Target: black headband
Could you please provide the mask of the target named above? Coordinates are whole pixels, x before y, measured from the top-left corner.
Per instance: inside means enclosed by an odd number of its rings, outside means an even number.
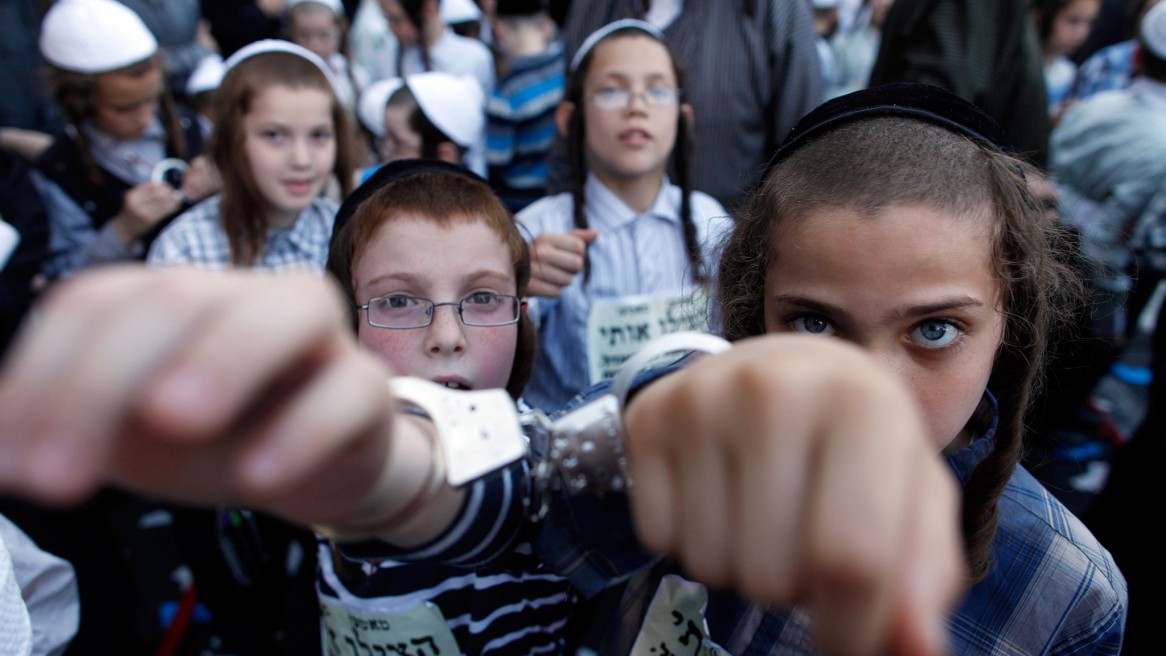
[[[485,184],[487,182],[472,172],[459,165],[435,159],[404,159],[386,163],[347,197],[339,208],[334,224],[331,238],[333,243],[341,230],[358,208],[362,204],[378,190],[394,181],[415,175],[426,173],[451,174],[461,176]]]
[[[897,83],[868,88],[823,103],[800,120],[787,136],[768,165],[767,170],[816,137],[849,122],[861,119],[883,117],[899,117],[924,121],[966,136],[995,151],[1012,154],[1015,150],[1007,134],[991,117],[973,104],[943,89],[931,85],[915,83]]]

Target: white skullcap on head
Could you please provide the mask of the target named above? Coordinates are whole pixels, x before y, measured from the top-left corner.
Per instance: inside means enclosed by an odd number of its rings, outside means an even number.
[[[51,6],[42,23],[39,44],[41,53],[50,64],[72,72],[94,74],[116,70],[144,60],[154,54],[158,48],[156,39],[137,14],[126,6],[112,0],[60,0]]]
[[[200,93],[217,89],[220,85],[225,72],[225,65],[221,56],[217,54],[208,54],[200,60],[188,79],[185,91],[188,96],[194,96]]]
[[[621,19],[608,24],[598,29],[586,38],[572,59],[570,67],[571,72],[575,71],[586,56],[599,42],[614,32],[624,29],[637,29],[662,42],[666,41],[665,37],[659,29],[647,22],[635,19]]]
[[[285,40],[273,39],[265,39],[248,44],[231,55],[225,62],[224,75],[231,70],[241,62],[257,55],[274,52],[283,52],[299,56],[311,62],[325,75],[335,94],[339,97],[341,93],[339,85],[332,71],[320,57],[306,48]]]
[[[387,131],[385,123],[385,111],[387,103],[397,91],[404,86],[404,81],[400,78],[394,77],[377,81],[365,88],[360,97],[357,109],[357,115],[363,125],[371,132],[378,137],[384,137]]]
[[[1140,40],[1144,47],[1159,58],[1166,59],[1166,2],[1159,2],[1153,8],[1149,10],[1143,18],[1140,25]]]
[[[405,82],[415,98],[420,109],[433,124],[461,147],[469,148],[481,140],[485,127],[485,97],[480,84],[471,76],[457,76],[447,73],[434,71],[408,76]]]
[[[314,3],[325,7],[331,10],[336,14],[344,14],[344,8],[339,0],[287,0],[284,11],[292,9],[296,5],[307,3]]]
[[[469,22],[474,22],[480,20],[482,15],[480,9],[473,0],[440,0],[439,16],[444,23],[449,24],[455,24]]]

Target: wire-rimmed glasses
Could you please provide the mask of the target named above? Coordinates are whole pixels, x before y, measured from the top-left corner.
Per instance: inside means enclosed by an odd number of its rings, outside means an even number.
[[[454,306],[463,325],[485,327],[503,326],[515,323],[519,320],[522,302],[518,296],[485,292],[475,292],[457,301],[435,303],[430,299],[403,294],[391,294],[371,299],[366,304],[355,307],[366,311],[368,323],[375,327],[390,329],[408,329],[423,328],[431,325],[437,306]]]

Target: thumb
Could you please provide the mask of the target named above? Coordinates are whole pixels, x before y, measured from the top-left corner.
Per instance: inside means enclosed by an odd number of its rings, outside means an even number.
[[[577,228],[570,231],[569,234],[578,237],[588,244],[595,240],[599,234],[598,230],[593,228],[581,229]]]

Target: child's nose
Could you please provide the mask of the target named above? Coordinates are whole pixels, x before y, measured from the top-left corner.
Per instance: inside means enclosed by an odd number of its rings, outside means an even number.
[[[457,307],[453,305],[435,306],[431,324],[427,328],[425,348],[427,352],[434,355],[459,353],[464,351],[466,346],[465,333],[465,327],[458,315]]]
[[[291,161],[294,165],[301,166],[305,166],[309,164],[311,159],[310,151],[312,151],[307,139],[296,139],[293,145],[291,155]]]

